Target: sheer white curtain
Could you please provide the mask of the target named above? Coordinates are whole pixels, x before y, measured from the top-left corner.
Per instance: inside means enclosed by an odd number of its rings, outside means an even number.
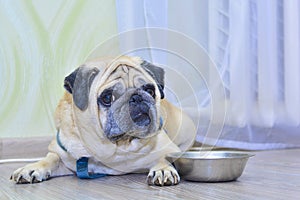
[[[174,30],[186,35],[205,49],[214,62],[222,79],[225,92],[225,99],[220,94],[220,101],[226,101],[226,118],[221,134],[210,136],[205,134],[208,128],[206,121],[210,121],[211,115],[206,115],[204,111],[220,112],[212,107],[210,94],[206,91],[205,84],[196,87],[197,96],[202,99],[199,103],[201,116],[199,126],[198,141],[220,146],[248,149],[270,149],[300,147],[300,11],[300,1],[296,0],[215,0],[163,1],[159,0],[125,1],[117,0],[117,10],[119,31],[122,32],[144,27],[160,27]],[[149,50],[130,53],[148,58],[153,62],[164,64],[171,58],[158,51]],[[216,82],[214,77],[208,75],[207,83],[208,87]],[[148,42],[151,47],[152,39],[149,35]],[[126,41],[121,41],[121,47],[126,43]],[[182,72],[191,68],[181,68]],[[210,67],[206,73],[210,74]]]

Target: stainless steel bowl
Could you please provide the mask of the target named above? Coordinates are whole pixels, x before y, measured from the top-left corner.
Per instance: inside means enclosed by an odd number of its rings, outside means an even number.
[[[249,157],[253,156],[255,155],[246,152],[234,151],[188,151],[183,153],[172,153],[167,155],[166,157],[170,162],[174,163],[175,167],[179,173],[185,180],[205,182],[218,182],[231,181],[235,180],[242,175],[243,171],[245,167]]]

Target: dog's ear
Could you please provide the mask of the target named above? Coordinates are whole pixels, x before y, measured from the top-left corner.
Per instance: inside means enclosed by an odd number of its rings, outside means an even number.
[[[164,97],[164,75],[165,73],[163,68],[153,65],[153,64],[146,61],[143,61],[141,64],[141,66],[156,82],[159,89],[161,95],[161,99],[165,98]]]
[[[88,105],[88,101],[90,88],[93,81],[96,76],[99,72],[99,69],[95,68],[90,68],[83,66],[81,66],[78,68],[64,79],[64,87],[68,92],[72,94],[74,103],[79,109],[83,111],[87,109]]]

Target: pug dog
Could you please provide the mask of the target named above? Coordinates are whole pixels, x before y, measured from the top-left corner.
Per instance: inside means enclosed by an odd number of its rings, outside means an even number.
[[[41,160],[18,169],[12,174],[11,179],[16,183],[34,183],[41,182],[53,177],[76,174],[79,178],[93,178],[108,175],[119,175],[129,173],[148,173],[147,184],[162,186],[175,185],[180,182],[180,177],[175,168],[164,158],[168,153],[185,151],[193,144],[196,133],[195,127],[192,120],[181,110],[164,99],[164,73],[163,69],[137,57],[122,56],[117,58],[104,58],[86,62],[65,78],[64,83],[65,92],[56,109],[55,118],[57,134],[48,147],[49,153]]]

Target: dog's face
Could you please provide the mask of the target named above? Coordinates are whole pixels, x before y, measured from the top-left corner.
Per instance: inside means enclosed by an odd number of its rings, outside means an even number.
[[[104,73],[99,72],[104,69],[81,66],[65,78],[65,87],[73,96],[73,101],[77,108],[83,111],[89,107],[92,102],[96,102],[98,111],[98,119],[100,122],[104,136],[112,142],[133,138],[145,138],[153,136],[161,127],[160,113],[159,109],[160,101],[164,96],[163,92],[164,84],[164,73],[163,69],[144,61],[138,66],[132,66],[124,64],[120,64],[112,70],[105,69]],[[88,99],[92,96],[98,99],[95,100]],[[96,93],[96,95],[92,95],[88,93]],[[97,79],[102,79],[99,81],[94,81]]]
[[[155,82],[146,78],[143,73],[129,66],[121,65],[109,77],[104,86],[100,88],[97,101],[98,107],[100,114],[100,118],[104,131],[106,137],[112,141],[116,141],[123,138],[130,137],[135,137],[142,138],[147,137],[157,132],[158,126],[158,115],[157,108],[160,95],[157,94],[156,89]]]

